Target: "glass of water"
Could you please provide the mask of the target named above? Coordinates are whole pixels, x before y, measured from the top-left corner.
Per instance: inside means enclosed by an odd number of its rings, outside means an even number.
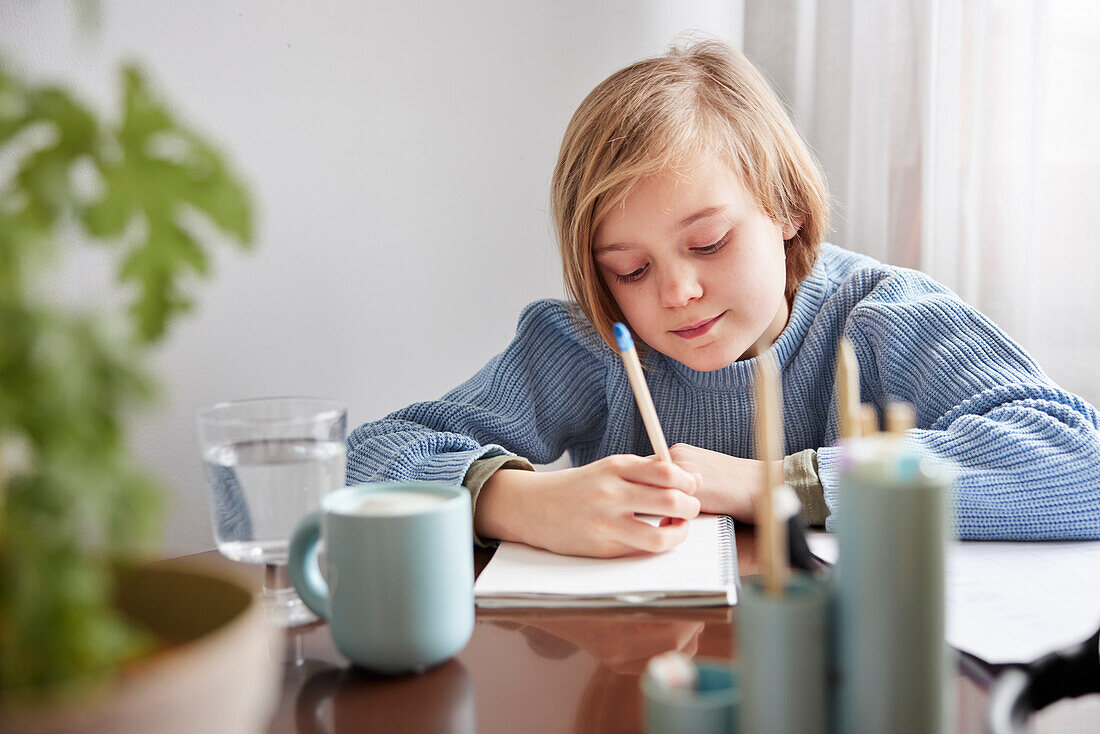
[[[289,538],[300,519],[318,507],[321,496],[345,485],[346,459],[346,406],[333,400],[299,397],[279,397],[235,401],[218,404],[201,412],[197,423],[210,496],[213,527],[218,550],[230,560],[264,565],[263,604],[273,622],[287,628],[316,620],[295,592],[286,573]]]

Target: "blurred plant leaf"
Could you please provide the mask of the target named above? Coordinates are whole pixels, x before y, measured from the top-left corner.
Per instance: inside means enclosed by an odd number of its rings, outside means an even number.
[[[106,189],[102,199],[85,210],[83,220],[90,233],[101,238],[119,238],[134,221],[140,222],[140,235],[131,243],[119,273],[120,280],[137,284],[140,293],[132,304],[140,338],[150,342],[160,337],[170,317],[190,307],[190,300],[183,292],[181,282],[188,271],[204,275],[208,272],[207,256],[196,234],[184,225],[185,207],[193,208],[243,245],[252,237],[251,209],[245,190],[211,146],[174,121],[167,109],[151,94],[139,70],[132,65],[122,72],[125,92],[122,120],[114,136],[118,148],[104,148],[97,160]]]
[[[211,242],[215,228],[245,246],[252,238],[251,207],[246,190],[212,146],[177,122],[166,105],[156,99],[135,67],[123,70],[124,103],[116,124],[103,121],[60,87],[33,87],[13,77],[0,62],[0,158],[12,173],[0,182],[0,696],[48,696],[74,683],[103,678],[121,661],[142,653],[151,643],[149,636],[123,619],[111,604],[113,577],[105,558],[147,551],[159,532],[165,489],[137,463],[126,436],[126,415],[154,395],[144,364],[149,346],[162,336],[171,319],[191,306],[185,279],[208,274]],[[72,237],[74,221],[81,223],[106,256],[117,256],[119,283],[136,287],[128,312],[129,334],[118,337],[118,313],[75,312],[38,299],[29,283],[53,264],[58,251]],[[89,195],[74,183],[79,166],[89,167],[100,185]],[[208,221],[214,228],[193,226],[195,215]]]
[[[99,136],[97,122],[90,112],[57,88],[28,88],[0,69],[0,150],[8,154],[19,153],[9,148],[33,127],[51,140],[24,157],[9,187],[0,190],[0,292],[13,296],[23,291],[25,270],[31,262],[42,263],[54,251],[52,237],[55,224],[70,208],[69,172],[75,160],[93,154]]]

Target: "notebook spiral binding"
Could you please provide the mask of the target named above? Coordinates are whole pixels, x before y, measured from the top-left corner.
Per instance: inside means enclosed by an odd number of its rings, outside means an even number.
[[[734,523],[731,517],[727,515],[718,515],[719,525],[719,535],[718,542],[719,564],[721,575],[721,584],[728,585],[737,582],[735,537],[734,530]]]

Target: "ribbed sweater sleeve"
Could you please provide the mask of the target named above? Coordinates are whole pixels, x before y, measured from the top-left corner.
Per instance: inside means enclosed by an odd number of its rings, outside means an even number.
[[[436,401],[418,403],[359,427],[348,437],[348,483],[383,480],[425,480],[460,484],[474,461],[504,454],[519,455],[539,464],[555,461],[568,448],[600,434],[606,419],[605,376],[607,361],[596,343],[579,325],[562,302],[546,300],[533,303],[522,312],[515,337],[511,344],[470,379]]]
[[[898,274],[883,279],[848,315],[843,332],[853,341],[860,364],[861,399],[881,404],[893,398],[908,401],[916,409],[917,427],[906,436],[925,452],[949,460],[958,471],[955,500],[958,535],[970,539],[1100,538],[1100,434],[1096,410],[1086,402],[1056,386],[1026,353],[987,318],[923,274],[899,270]],[[842,501],[837,492],[839,449],[827,446],[818,452],[819,473],[832,514],[828,523],[832,529]]]

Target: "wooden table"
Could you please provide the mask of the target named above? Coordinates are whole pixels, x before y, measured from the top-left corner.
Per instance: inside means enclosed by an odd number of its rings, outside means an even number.
[[[319,623],[287,631],[287,659],[280,703],[269,729],[270,734],[329,734],[353,732],[477,732],[481,734],[546,733],[610,734],[642,732],[643,724],[639,677],[650,656],[668,650],[734,660],[737,608],[721,608],[638,610],[478,610],[472,638],[464,650],[454,659],[422,675],[381,677],[353,668],[335,648],[326,625]],[[982,732],[989,683],[978,666],[962,665],[956,682],[959,733]],[[759,568],[752,531],[739,529],[736,537],[741,575],[753,575]],[[475,551],[475,571],[480,572],[492,554]],[[230,564],[213,551],[198,555],[207,563]]]

